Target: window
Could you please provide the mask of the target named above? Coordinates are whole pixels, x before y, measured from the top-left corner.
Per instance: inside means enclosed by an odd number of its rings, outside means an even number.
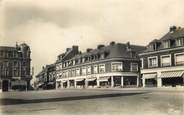
[[[77,74],[75,74],[75,69],[72,69],[72,75],[73,77]]]
[[[157,67],[158,65],[158,60],[157,56],[153,56],[155,57],[148,57],[148,67]]]
[[[151,44],[147,47],[151,50],[156,51],[157,49],[157,43],[153,43]]]
[[[0,51],[0,57],[3,57],[3,51]]]
[[[105,71],[105,64],[100,64],[99,67],[99,73],[104,73]]]
[[[111,71],[115,72],[118,71],[122,71],[123,70],[123,66],[122,62],[112,62],[111,65]]]
[[[184,53],[177,53],[179,54],[175,54],[175,65],[183,65],[184,63]]]
[[[171,55],[165,55],[161,56],[161,66],[170,66],[171,64]]]
[[[100,59],[104,59],[105,58],[105,54],[103,53],[101,54],[100,55]]]
[[[80,76],[80,68],[77,68],[76,71],[76,76]]]
[[[14,67],[18,67],[19,65],[17,61],[14,61]]]
[[[94,74],[98,73],[98,67],[99,66],[95,65],[93,67]]]
[[[87,69],[87,74],[91,74],[91,66],[88,66]]]
[[[73,62],[73,65],[75,65],[75,60],[71,61]]]
[[[181,38],[177,38],[176,41],[176,46],[182,46],[183,44],[183,39]]]
[[[82,59],[82,63],[86,62],[85,61],[85,57],[83,58]]]
[[[66,77],[68,77],[68,71],[64,71],[63,74],[64,79]]]
[[[131,63],[131,71],[138,71],[138,64],[136,63]]]
[[[82,75],[86,75],[86,67],[82,67]]]
[[[170,46],[170,41],[164,41],[163,44],[163,48],[169,48]]]

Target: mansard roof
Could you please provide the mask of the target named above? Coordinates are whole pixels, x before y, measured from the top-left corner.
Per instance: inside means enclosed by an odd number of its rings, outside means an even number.
[[[174,39],[184,37],[184,28],[178,27],[177,29],[174,25],[173,27],[171,27],[169,32],[167,33],[160,39],[161,41],[166,40]],[[171,28],[175,27],[174,28],[174,29]]]
[[[71,59],[79,59],[79,58],[91,56],[105,53],[106,55],[107,53],[106,58],[119,58],[117,57],[126,58],[133,58],[132,56],[132,52],[136,54],[140,53],[141,52],[147,48],[143,46],[134,45],[130,45],[129,43],[124,44],[122,43],[115,43],[113,44],[112,44],[105,46],[102,45],[102,47],[95,49],[91,49],[90,51],[82,53],[78,53],[78,54],[70,58]]]

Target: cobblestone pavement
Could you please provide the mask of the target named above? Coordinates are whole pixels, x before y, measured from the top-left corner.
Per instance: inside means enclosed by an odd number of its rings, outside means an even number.
[[[59,90],[41,91],[19,92],[13,92],[1,93],[0,102],[0,110],[1,110],[0,114],[5,115],[41,115],[39,114],[48,115],[85,115],[83,114],[92,115],[184,115],[184,94],[183,90],[169,89],[138,89],[131,89],[71,89]]]

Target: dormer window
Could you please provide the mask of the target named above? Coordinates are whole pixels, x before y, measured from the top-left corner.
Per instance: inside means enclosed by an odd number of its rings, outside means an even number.
[[[182,46],[183,44],[183,38],[177,38],[176,41],[176,46]]]
[[[105,58],[105,54],[103,52],[100,56],[100,59],[104,59]]]
[[[156,51],[157,49],[156,43],[152,43],[154,44],[150,44],[149,47],[150,50]]]
[[[84,63],[85,62],[85,58],[82,58],[82,62]]]
[[[170,41],[163,41],[163,48],[170,48]]]

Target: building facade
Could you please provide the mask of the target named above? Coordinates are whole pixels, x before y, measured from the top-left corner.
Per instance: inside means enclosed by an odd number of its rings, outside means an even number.
[[[78,50],[78,46],[74,46],[71,48],[67,48],[65,53],[62,54],[58,56],[58,58],[56,62],[56,87],[57,89],[62,88],[83,88],[104,87],[138,87],[139,83],[139,72],[140,61],[138,57],[138,53],[146,49],[142,46],[130,45],[130,43],[124,44],[112,42],[110,44],[106,46],[102,45],[98,45],[96,49],[87,49],[86,52],[82,53]]]
[[[30,81],[32,78],[32,77],[30,73],[31,60],[30,55],[31,53],[30,48],[27,44],[23,43],[24,44],[17,45],[17,43],[15,47],[0,46],[0,87],[2,91],[15,90],[25,90],[29,88],[30,86]]]
[[[55,68],[55,64],[49,64],[51,65],[46,65],[44,68],[43,66],[41,72],[36,75],[36,80],[35,85],[36,83],[36,89],[55,89],[56,84],[55,86],[56,79],[55,76],[56,69]]]
[[[158,40],[156,39],[149,43],[146,50],[142,53],[139,54],[140,57],[142,61],[142,68],[141,70],[143,87],[154,87],[175,86],[180,86],[184,85],[184,28],[178,27],[172,26],[174,27],[171,27],[169,32],[162,37],[162,38]]]

